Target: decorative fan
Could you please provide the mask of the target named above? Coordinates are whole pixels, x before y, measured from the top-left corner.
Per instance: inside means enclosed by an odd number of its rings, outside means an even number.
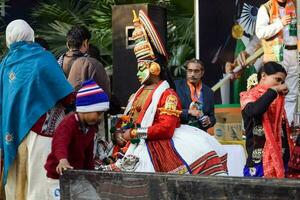
[[[239,23],[242,27],[246,34],[253,35],[255,30],[256,19],[258,10],[258,8],[253,6],[246,3],[244,3],[241,14],[239,21]]]

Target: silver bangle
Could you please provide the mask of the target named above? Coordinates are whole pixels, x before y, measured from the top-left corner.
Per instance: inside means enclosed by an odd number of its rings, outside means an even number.
[[[142,139],[147,139],[147,136],[148,128],[137,128],[136,132],[137,134],[137,138]]]

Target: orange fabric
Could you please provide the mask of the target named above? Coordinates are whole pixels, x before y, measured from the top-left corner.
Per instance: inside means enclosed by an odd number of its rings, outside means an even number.
[[[264,129],[266,140],[264,147],[263,155],[263,159],[264,177],[270,177],[283,178],[285,177],[285,173],[282,155],[282,151],[281,134],[282,124],[283,120],[288,124],[284,108],[284,96],[278,96],[271,104],[267,110],[263,115],[262,124]],[[243,110],[247,104],[255,101],[259,98],[266,92],[268,88],[261,85],[257,85],[257,86],[248,91],[241,93],[241,106]],[[290,137],[290,130],[291,129],[287,128],[287,136],[289,144],[290,152],[293,146]]]
[[[282,145],[281,136],[282,120],[282,116],[284,109],[283,107],[284,103],[284,98],[279,96],[275,105],[269,107],[268,111],[263,116],[263,128],[264,126],[266,140],[264,148],[263,159],[264,177],[272,177],[283,178],[285,177],[283,161],[282,156]]]
[[[254,102],[266,92],[267,88],[264,87],[260,85],[258,85],[248,91],[242,92],[240,94],[240,100],[241,110],[243,110],[248,103],[253,102]]]
[[[198,85],[197,83],[196,87],[191,83],[188,81],[187,80],[187,84],[189,87],[190,91],[190,95],[191,99],[193,102],[197,102],[199,100],[201,92],[202,84],[199,80]]]

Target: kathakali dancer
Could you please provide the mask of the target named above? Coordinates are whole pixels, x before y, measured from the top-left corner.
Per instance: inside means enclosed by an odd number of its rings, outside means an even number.
[[[218,143],[216,139],[200,129],[186,125],[180,125],[181,103],[176,93],[171,87],[174,85],[168,75],[166,67],[167,53],[152,23],[144,11],[140,10],[138,18],[134,11],[134,23],[135,29],[132,36],[135,41],[134,52],[137,58],[138,68],[137,76],[142,85],[136,93],[130,99],[123,117],[122,117],[124,125],[131,128],[121,130],[122,134],[115,134],[119,139],[129,141],[129,145],[123,158],[119,158],[114,164],[104,167],[104,170],[144,172],[165,172],[179,174],[225,175],[227,175],[227,155],[220,143]]]

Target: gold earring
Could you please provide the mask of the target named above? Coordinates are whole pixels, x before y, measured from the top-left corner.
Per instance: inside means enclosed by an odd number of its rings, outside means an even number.
[[[150,70],[150,73],[156,76],[158,76],[159,75],[161,71],[160,66],[158,63],[154,62],[153,61],[150,65],[149,72]]]

